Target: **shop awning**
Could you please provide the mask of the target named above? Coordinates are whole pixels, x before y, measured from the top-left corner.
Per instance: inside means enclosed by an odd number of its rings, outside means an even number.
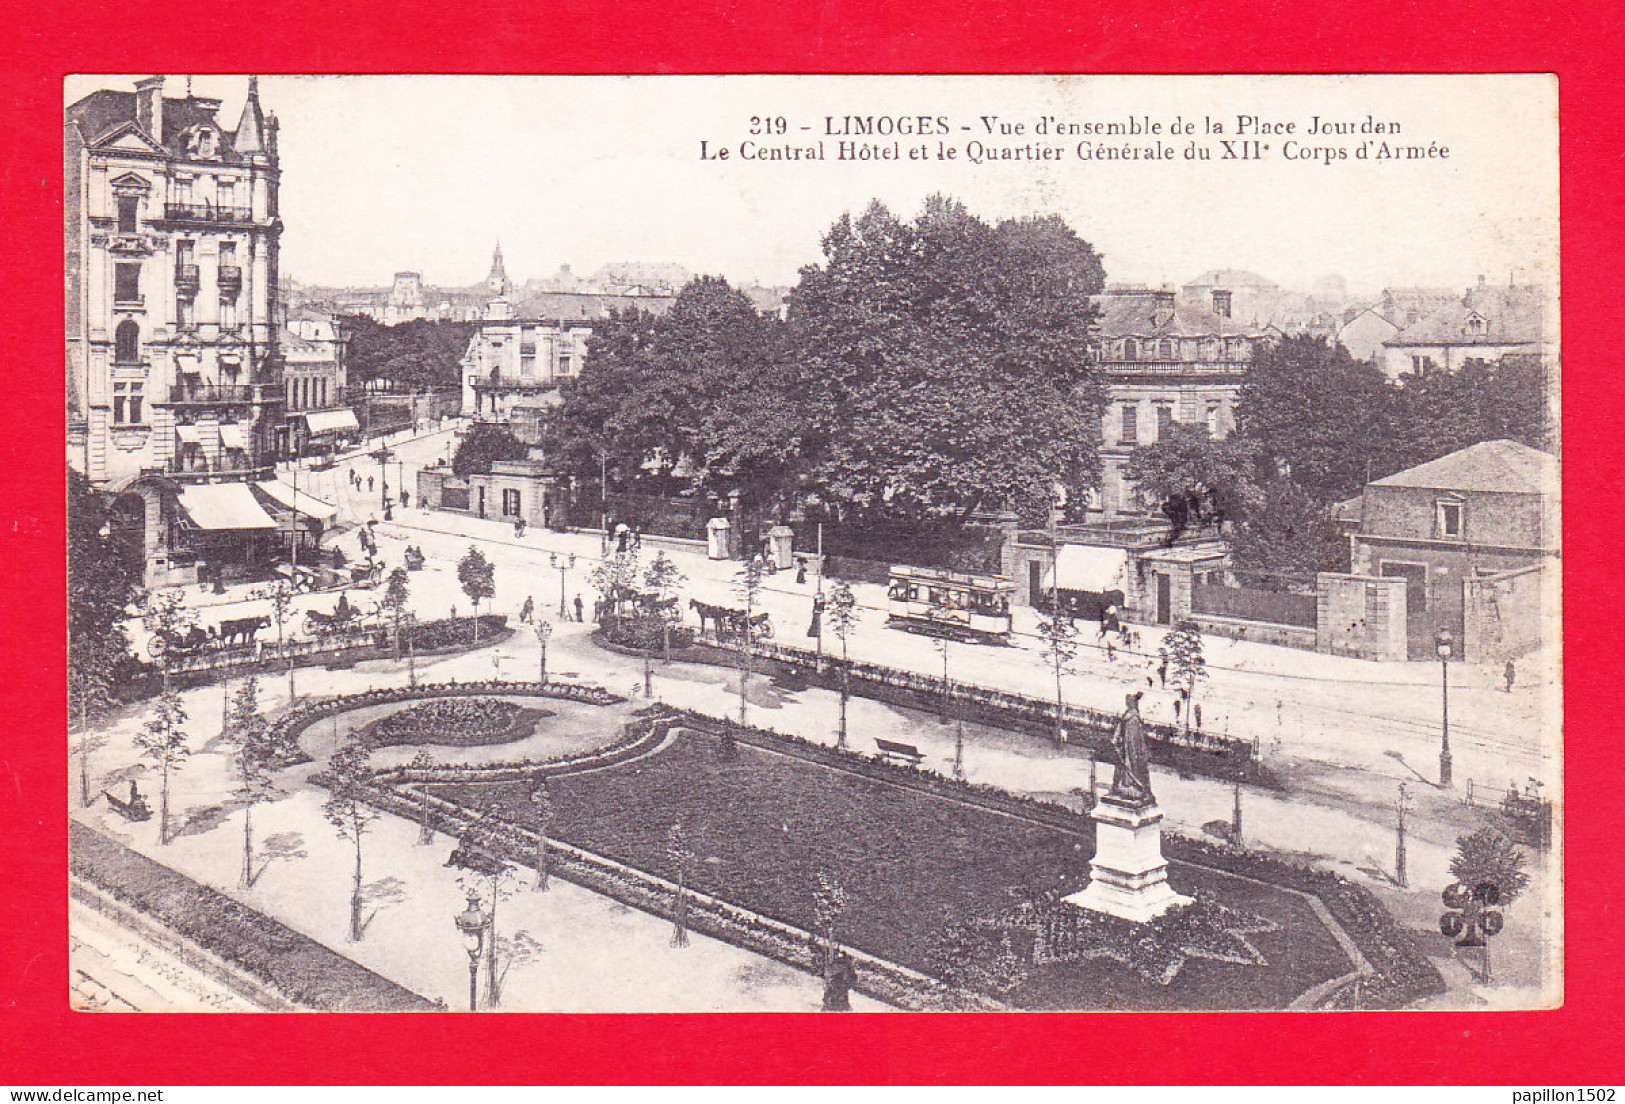
[[[1063,544],[1057,551],[1054,574],[1046,572],[1045,587],[1055,586],[1059,589],[1100,593],[1126,590],[1127,551],[1119,548],[1071,544]]]
[[[325,522],[336,516],[337,510],[335,506],[295,489],[286,482],[279,480],[271,480],[257,483],[257,488],[281,506],[294,510],[312,519]]]
[[[247,451],[247,438],[243,426],[236,424],[222,424],[219,428],[220,439],[224,448]]]
[[[308,431],[312,434],[330,433],[348,430],[359,430],[359,424],[352,409],[308,412],[304,415]]]
[[[178,500],[182,509],[200,530],[274,530],[279,526],[262,508],[247,484],[241,483],[184,486],[178,493]]]
[[[180,442],[202,445],[205,443],[205,427],[196,425],[176,425],[177,436]]]

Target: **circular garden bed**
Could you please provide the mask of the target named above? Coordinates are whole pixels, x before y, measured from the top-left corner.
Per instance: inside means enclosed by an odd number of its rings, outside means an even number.
[[[550,711],[523,706],[514,702],[490,697],[442,697],[420,702],[373,721],[359,730],[360,738],[373,747],[425,744],[460,747],[488,746],[512,742],[531,736],[539,719],[555,715]]]

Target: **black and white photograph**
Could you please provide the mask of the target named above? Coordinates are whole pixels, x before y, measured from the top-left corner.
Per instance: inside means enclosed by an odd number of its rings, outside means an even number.
[[[70,74],[63,100],[68,629],[68,1004],[82,1012],[1124,1012],[1555,1009],[1564,1001],[1558,105],[1551,75],[715,76],[192,75]]]

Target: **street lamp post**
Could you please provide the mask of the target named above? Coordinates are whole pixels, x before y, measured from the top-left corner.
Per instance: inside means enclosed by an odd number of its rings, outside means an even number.
[[[463,935],[465,945],[469,958],[469,1005],[470,1011],[477,1011],[478,968],[488,922],[488,918],[481,908],[478,893],[469,889],[466,910],[454,918],[456,925]]]
[[[533,626],[534,631],[540,647],[539,681],[545,684],[547,680],[547,645],[553,630],[552,624],[548,621],[539,619]]]
[[[1441,628],[1436,633],[1436,650],[1441,660],[1442,718],[1442,738],[1439,765],[1440,786],[1447,788],[1452,785],[1453,764],[1449,741],[1448,686],[1448,664],[1451,657],[1454,640],[1452,635],[1447,629]]]
[[[550,565],[560,573],[560,591],[559,616],[561,620],[567,620],[569,616],[566,604],[566,572],[574,568],[577,558],[575,554],[564,556],[549,552]]]

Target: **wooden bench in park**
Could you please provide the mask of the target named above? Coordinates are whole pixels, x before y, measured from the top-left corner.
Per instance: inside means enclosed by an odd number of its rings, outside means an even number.
[[[914,746],[909,744],[876,738],[875,742],[882,758],[917,767],[924,760],[924,753]]]

